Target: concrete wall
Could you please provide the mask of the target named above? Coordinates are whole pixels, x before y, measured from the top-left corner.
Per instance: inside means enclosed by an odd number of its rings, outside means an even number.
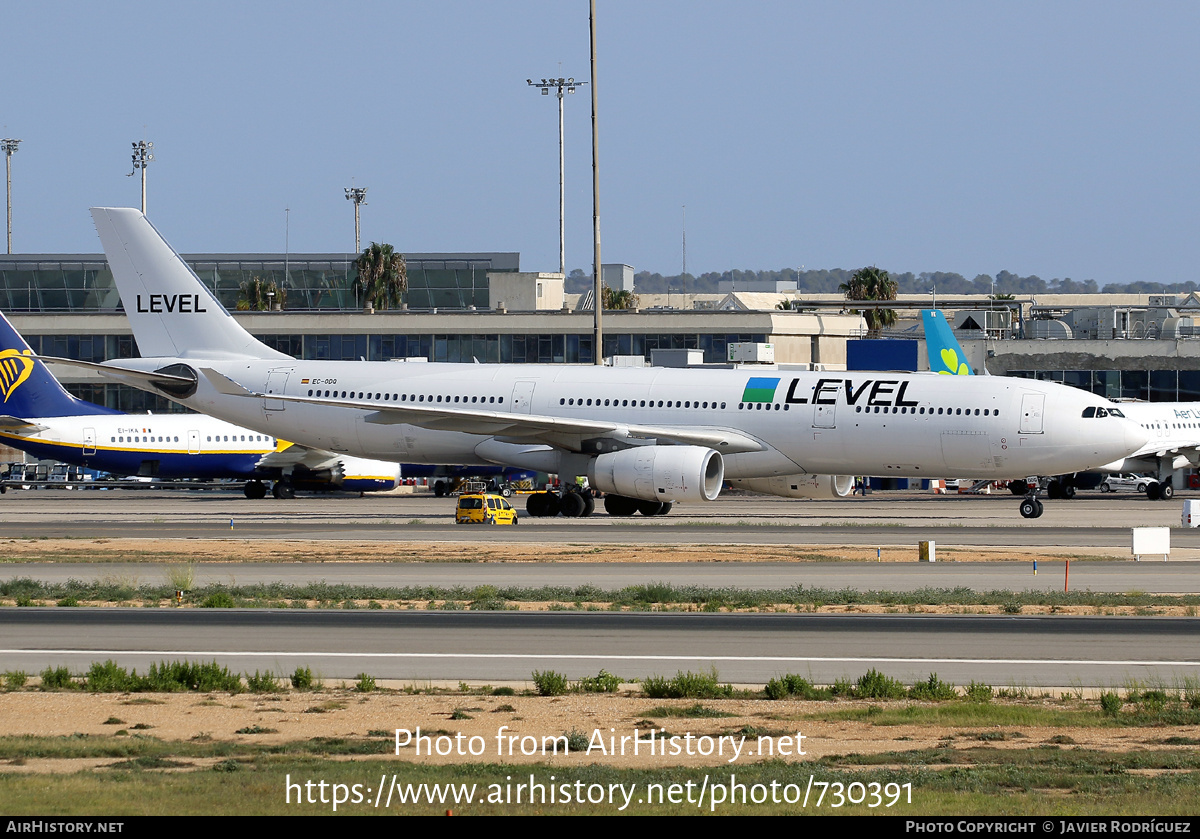
[[[502,272],[489,274],[489,303],[492,308],[497,309],[504,308],[509,311],[554,311],[562,308],[564,301],[564,276],[557,273],[533,272]]]

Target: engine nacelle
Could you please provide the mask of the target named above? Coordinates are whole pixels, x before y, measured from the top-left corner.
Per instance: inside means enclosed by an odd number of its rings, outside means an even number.
[[[339,461],[331,477],[331,482],[336,488],[351,491],[388,491],[396,488],[400,482],[400,463],[374,460],[339,454]]]
[[[652,445],[635,447],[597,456],[589,465],[588,474],[590,485],[604,492],[648,501],[712,501],[717,498],[723,485],[724,465],[720,453],[708,448],[693,446],[664,446]]]
[[[737,488],[762,493],[791,498],[811,498],[818,499],[847,497],[853,492],[855,480],[853,476],[810,474],[794,475],[731,481],[731,485]]]

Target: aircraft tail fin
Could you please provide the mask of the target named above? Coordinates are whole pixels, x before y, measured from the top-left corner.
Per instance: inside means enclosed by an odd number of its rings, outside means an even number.
[[[922,310],[922,316],[930,370],[939,374],[954,375],[973,375],[973,371],[966,360],[966,355],[942,313],[937,310]]]
[[[93,208],[91,212],[141,354],[145,357],[291,359],[285,355],[265,346],[244,330],[140,211],[130,208]]]
[[[76,398],[68,393],[43,363],[35,357],[28,344],[0,312],[0,409],[4,414],[26,419],[46,417],[76,416],[100,414],[113,414],[118,412]]]

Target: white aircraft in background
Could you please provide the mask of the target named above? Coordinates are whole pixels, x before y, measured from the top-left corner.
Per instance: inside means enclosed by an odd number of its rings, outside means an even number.
[[[1146,484],[1145,493],[1150,500],[1169,500],[1173,497],[1180,470],[1200,466],[1200,402],[1143,402],[1121,401],[1085,409],[1085,416],[1103,419],[1112,416],[1123,417],[1141,426],[1148,434],[1148,442],[1128,456],[1096,467],[1096,471],[1115,473],[1153,473],[1155,479]],[[944,318],[936,311],[922,311],[930,367],[936,372],[960,376],[973,376],[964,351]],[[1047,484],[1050,497],[1073,497],[1075,493],[1074,475],[1063,474],[1041,481]],[[1024,490],[1018,486],[1014,491],[1020,495]]]
[[[1106,472],[1123,472],[1152,473],[1157,479],[1146,486],[1146,496],[1152,500],[1169,500],[1173,498],[1180,470],[1200,466],[1200,403],[1160,402],[1119,402],[1116,407],[1128,419],[1142,426],[1151,436],[1145,445],[1127,457],[1105,465],[1099,469]]]
[[[605,508],[612,515],[661,510],[673,501],[708,501],[716,499],[725,479],[752,480],[821,475],[1006,478],[1081,470],[1126,456],[1146,443],[1146,429],[1116,417],[1085,417],[1086,409],[1110,404],[1099,397],[1057,383],[982,377],[960,382],[928,375],[490,364],[398,364],[387,362],[297,360],[264,346],[240,326],[138,210],[93,209],[93,217],[142,356],[98,365],[74,362],[220,418],[319,449],[403,462],[500,464],[563,475],[587,475],[591,486],[606,493]],[[591,508],[583,493],[531,495],[531,514],[587,515]],[[1033,496],[1025,500],[1038,515],[1041,505]]]
[[[244,494],[249,498],[263,498],[267,490],[263,480],[273,481],[274,497],[293,498],[296,490],[387,491],[399,485],[399,465],[393,462],[363,459],[293,445],[276,438],[200,414],[128,414],[80,400],[70,395],[45,367],[4,316],[0,316],[0,441],[42,459],[50,459],[116,474],[163,479],[245,479]]]

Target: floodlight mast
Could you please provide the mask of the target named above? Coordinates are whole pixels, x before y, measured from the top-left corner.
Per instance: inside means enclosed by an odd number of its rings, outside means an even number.
[[[355,223],[355,254],[361,254],[360,237],[360,220],[359,207],[365,203],[365,196],[368,189],[365,187],[361,188],[354,187],[350,188],[345,188],[345,199],[354,201]]]
[[[593,169],[593,225],[594,271],[593,281],[594,295],[594,365],[603,365],[603,329],[602,322],[603,304],[601,268],[601,243],[600,230],[598,158],[598,118],[597,69],[596,1],[590,0],[589,20],[590,38],[591,100]]]
[[[6,157],[7,207],[7,253],[12,254],[12,216],[11,185],[11,156],[16,152],[21,141],[20,139],[5,139],[0,140],[0,147],[4,152]]]
[[[141,172],[141,210],[144,216],[146,212],[146,171],[149,163],[154,161],[153,150],[154,146],[153,142],[142,141],[132,142],[132,161],[133,169],[128,176],[132,177],[140,168]]]
[[[565,201],[564,184],[564,112],[563,104],[564,90],[569,94],[573,94],[578,86],[587,84],[587,82],[577,82],[572,78],[550,78],[536,82],[531,79],[527,79],[527,85],[540,89],[542,95],[548,95],[551,90],[555,90],[558,102],[559,164],[559,187],[560,209],[559,229],[560,239],[560,273],[565,277],[565,236],[564,205]]]

